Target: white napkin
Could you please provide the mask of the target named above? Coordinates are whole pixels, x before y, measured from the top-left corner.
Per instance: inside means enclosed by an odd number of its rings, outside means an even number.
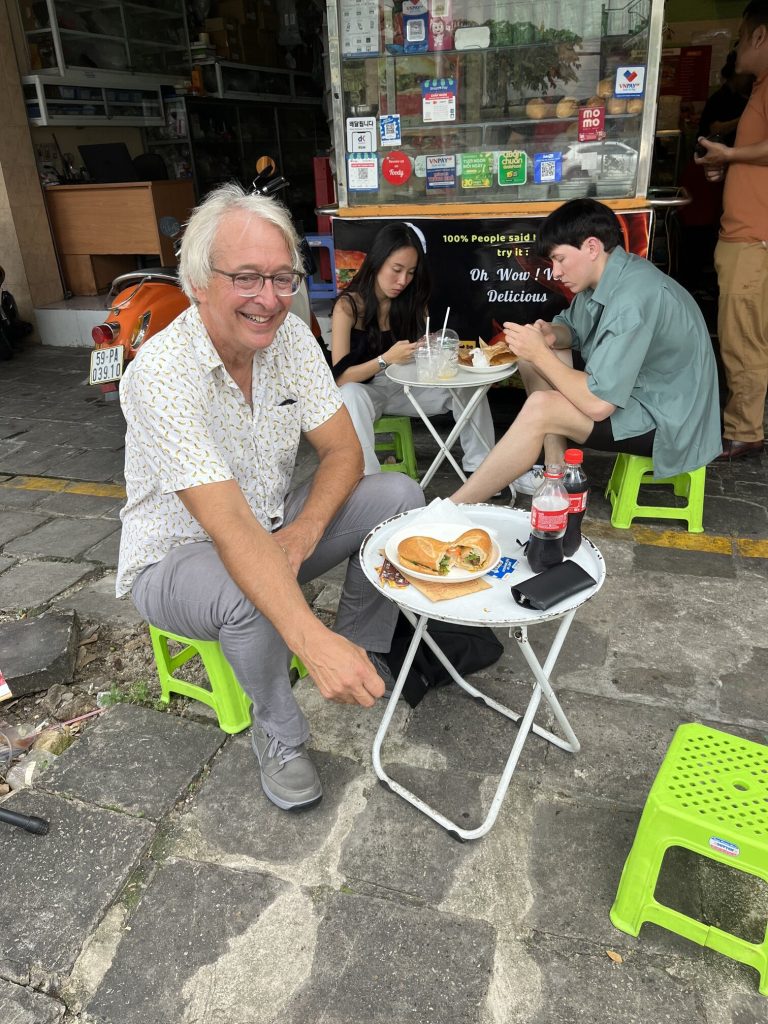
[[[426,506],[413,515],[409,523],[415,521],[422,521],[432,523],[439,523],[454,524],[464,527],[470,527],[474,525],[471,520],[462,509],[449,499],[435,498]]]

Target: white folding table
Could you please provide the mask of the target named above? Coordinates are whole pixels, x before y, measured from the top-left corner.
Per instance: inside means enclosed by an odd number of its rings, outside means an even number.
[[[385,372],[389,378],[402,386],[413,407],[437,443],[439,452],[420,481],[422,488],[426,488],[442,462],[447,458],[463,482],[467,479],[461,467],[453,456],[450,450],[468,420],[481,442],[486,446],[486,442],[471,417],[474,411],[492,385],[511,376],[517,369],[517,363],[506,364],[486,373],[473,372],[460,367],[456,376],[447,380],[417,381],[415,362],[401,365],[390,365]],[[443,441],[417,399],[419,388],[449,388],[453,392],[462,410],[447,438]],[[471,394],[465,398],[462,392],[467,389],[472,389]]]
[[[434,603],[413,586],[402,589],[383,587],[384,595],[398,605],[415,631],[373,744],[373,765],[378,778],[387,786],[462,841],[482,837],[493,826],[525,743],[531,732],[570,753],[578,753],[580,745],[558,701],[551,684],[551,675],[577,609],[596,594],[604,583],[605,567],[602,554],[586,537],[573,557],[596,581],[595,585],[545,611],[538,611],[518,606],[511,594],[511,587],[532,575],[520,543],[528,538],[530,526],[529,514],[522,510],[479,504],[460,506],[474,525],[494,530],[499,540],[502,558],[518,559],[512,573],[499,577],[486,576],[492,587],[467,596]],[[463,829],[387,774],[381,762],[381,749],[407,676],[420,643],[426,643],[461,689],[520,725],[486,818],[476,829]],[[457,672],[428,632],[429,620],[510,630],[534,677],[531,698],[523,713],[519,714],[474,687]],[[373,530],[361,545],[361,564],[372,586],[381,587],[376,568],[381,565],[387,539],[424,511],[417,509],[388,519]],[[528,640],[528,628],[552,620],[561,620],[554,639],[541,661]],[[563,735],[558,736],[534,723],[542,697],[550,707]]]

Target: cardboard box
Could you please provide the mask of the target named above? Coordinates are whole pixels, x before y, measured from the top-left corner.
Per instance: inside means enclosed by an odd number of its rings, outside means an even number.
[[[216,18],[209,18],[205,20],[205,31],[209,33],[228,32],[237,35],[239,24],[236,20],[231,18],[218,17]]]
[[[209,33],[211,41],[215,48],[217,56],[223,59],[239,63],[243,61],[242,50],[238,30],[233,31],[218,31]]]
[[[271,67],[279,66],[280,58],[280,53],[278,49],[276,33],[267,31],[251,25],[240,25],[240,45],[244,63],[251,65]]]
[[[241,24],[258,24],[258,4],[253,0],[220,0],[216,6],[216,14],[221,18],[233,20]]]

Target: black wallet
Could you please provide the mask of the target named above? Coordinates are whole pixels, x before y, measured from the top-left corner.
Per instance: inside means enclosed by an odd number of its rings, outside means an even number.
[[[555,566],[551,567],[511,588],[512,595],[517,604],[523,607],[538,610],[546,610],[558,603],[588,588],[596,585],[596,581],[579,565],[572,561],[567,560]]]

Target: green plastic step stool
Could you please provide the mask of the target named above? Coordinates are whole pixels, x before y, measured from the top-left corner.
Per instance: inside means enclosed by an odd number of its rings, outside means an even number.
[[[205,703],[215,711],[220,729],[231,734],[239,733],[251,725],[251,700],[242,689],[235,676],[217,641],[203,641],[182,636],[150,625],[149,629],[161,688],[161,699],[167,704],[173,692]],[[197,655],[201,659],[208,678],[209,688],[175,676],[176,671]],[[298,657],[294,655],[290,667],[302,679],[308,672]],[[181,650],[171,655],[169,641],[181,645]]]
[[[768,747],[698,724],[683,724],[677,730],[650,791],[622,875],[610,916],[615,927],[636,937],[643,923],[650,922],[756,969],[760,973],[759,993],[768,996],[768,928],[763,943],[755,944],[658,903],[653,896],[666,849],[677,846],[768,882]]]
[[[418,474],[410,416],[385,416],[374,422],[374,435],[381,436],[381,440],[377,440],[374,447],[377,452],[393,452],[397,461],[393,463],[385,463],[380,467],[384,471],[402,472],[414,479],[418,479]]]
[[[614,528],[628,529],[635,517],[685,520],[688,530],[694,533],[703,532],[703,511],[706,471],[706,466],[665,479],[653,479],[653,459],[649,457],[620,453],[617,457],[605,493],[612,505],[611,523]],[[675,496],[688,498],[685,505],[676,507],[642,505],[637,502],[640,485],[665,485],[673,485]]]

